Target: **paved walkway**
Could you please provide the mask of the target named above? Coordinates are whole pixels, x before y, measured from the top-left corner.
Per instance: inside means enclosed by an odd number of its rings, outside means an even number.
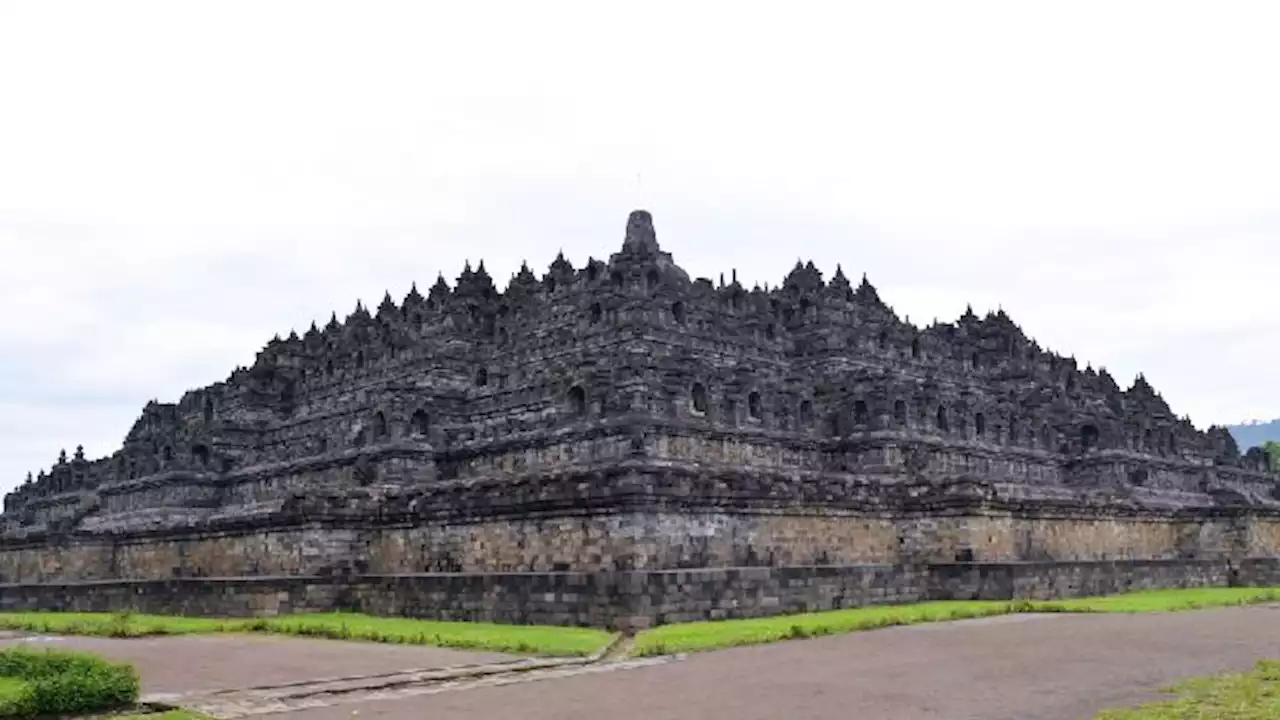
[[[24,642],[35,647],[52,647],[88,651],[135,664],[142,679],[144,695],[192,693],[286,684],[312,680],[518,660],[514,656],[407,645],[393,645],[267,635],[194,635],[127,639],[87,637],[35,637],[2,639],[0,645]]]
[[[1257,658],[1280,657],[1280,607],[1254,607],[1155,615],[1016,616],[899,628],[694,655],[684,660],[614,672],[589,672],[389,699],[347,703],[266,716],[283,720],[352,720],[354,710],[360,720],[474,720],[515,717],[527,720],[701,720],[707,718],[815,720],[1085,720],[1103,708],[1145,702],[1162,686],[1187,677],[1250,667]]]
[[[290,720],[420,720],[476,720],[507,717],[535,720],[694,720],[725,717],[737,720],[918,720],[1088,720],[1100,709],[1149,701],[1160,687],[1184,678],[1250,667],[1260,657],[1280,657],[1280,605],[1157,615],[1024,615],[898,628],[692,655],[685,658],[587,664],[578,661],[540,662],[487,653],[272,636],[196,636],[122,640],[99,638],[0,638],[0,645],[17,642],[88,650],[137,664],[147,695],[180,695],[223,717],[258,717]]]

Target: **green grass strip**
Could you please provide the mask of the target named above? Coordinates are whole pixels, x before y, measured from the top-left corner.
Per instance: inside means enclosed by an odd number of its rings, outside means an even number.
[[[25,613],[0,613],[0,628],[41,633],[124,637],[239,632],[284,634],[335,639],[423,645],[552,657],[585,657],[602,649],[613,637],[600,629],[437,621],[343,613],[296,614],[269,618],[239,619],[165,616],[125,613],[81,613],[29,612]],[[1053,601],[948,601],[889,606],[875,606],[765,618],[670,624],[639,633],[632,654],[643,656],[707,650],[903,625],[1032,612],[1096,612],[1119,613],[1162,612],[1280,601],[1280,589],[1250,588],[1198,588],[1150,591],[1101,597]]]
[[[900,605],[885,605],[761,618],[698,622],[664,625],[637,634],[633,654],[643,656],[701,651],[852,632],[893,626],[976,618],[1018,613],[1070,612],[1077,613],[1135,613],[1176,611],[1280,601],[1280,589],[1252,588],[1197,588],[1148,591],[1100,597],[1053,601],[945,601]]]
[[[0,628],[40,633],[124,637],[240,632],[283,634],[333,639],[419,645],[553,657],[585,657],[602,649],[613,638],[609,632],[591,628],[509,625],[482,623],[437,621],[343,613],[298,614],[267,618],[237,619],[164,616],[124,613],[84,613],[26,612],[22,613],[0,613]]]
[[[1195,679],[1170,688],[1168,692],[1178,694],[1176,699],[1148,704],[1136,708],[1105,711],[1097,716],[1095,720],[1274,720],[1280,717],[1280,661],[1263,660],[1250,672]]]

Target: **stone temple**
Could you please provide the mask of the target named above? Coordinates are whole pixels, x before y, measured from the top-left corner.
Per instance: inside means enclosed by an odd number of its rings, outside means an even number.
[[[659,245],[649,212],[631,213],[620,250],[580,269],[558,256],[542,278],[524,267],[500,293],[482,265],[395,304],[393,300],[267,344],[251,366],[169,404],[150,402],[115,453],[93,461],[78,450],[5,497],[0,526],[0,607],[238,615],[337,609],[443,618],[623,626],[942,598],[1053,597],[1189,585],[1280,584],[1280,482],[1261,450],[1241,454],[1225,428],[1202,432],[1177,415],[1142,377],[1123,390],[1110,375],[1041,349],[1003,312],[919,328],[900,320],[865,279],[855,285],[839,270],[827,281],[813,264],[797,265],[776,289],[690,278]]]

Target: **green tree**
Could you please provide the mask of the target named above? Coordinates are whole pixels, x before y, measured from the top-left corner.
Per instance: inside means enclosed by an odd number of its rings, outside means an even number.
[[[1280,472],[1280,441],[1269,441],[1264,445],[1264,449],[1268,452],[1271,464],[1273,470]]]

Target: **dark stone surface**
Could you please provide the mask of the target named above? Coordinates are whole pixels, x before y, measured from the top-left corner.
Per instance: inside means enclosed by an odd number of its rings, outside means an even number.
[[[936,599],[972,600],[998,600],[1023,599],[1044,600],[1105,595],[1153,589],[1198,587],[1224,587],[1241,581],[1232,577],[1230,564],[1224,561],[1167,560],[1132,560],[1126,561],[983,563],[938,564],[930,568],[930,596]],[[1259,569],[1267,563],[1280,568],[1280,560],[1254,561]]]
[[[482,264],[397,304],[390,299],[266,345],[252,365],[172,403],[150,402],[113,455],[90,461],[80,449],[5,496],[0,523],[0,575],[13,602],[116,604],[127,586],[135,601],[184,612],[292,609],[349,602],[387,613],[420,612],[532,622],[600,623],[717,617],[917,599],[938,583],[961,593],[1030,595],[1224,580],[1213,563],[1280,556],[1280,482],[1259,449],[1242,455],[1225,429],[1200,430],[1176,415],[1142,376],[1122,390],[1108,373],[1044,350],[1002,311],[920,328],[898,317],[865,278],[856,286],[838,269],[828,281],[813,264],[798,264],[775,289],[690,278],[660,246],[647,211],[630,215],[620,251],[578,269],[559,256],[540,279],[525,266],[500,293]],[[1066,562],[961,572],[938,581],[910,568],[951,559]],[[32,584],[90,579],[146,582],[78,587],[68,600]],[[403,576],[382,594],[349,579],[375,570]],[[201,577],[242,575],[347,578],[319,580],[238,578],[216,586]],[[1232,577],[1263,577],[1269,565],[1236,565]],[[1079,562],[1123,558],[1111,567]]]
[[[1269,587],[1280,588],[1280,559],[1272,558],[1247,558],[1232,564],[1228,574],[1232,584],[1244,587]]]
[[[1275,506],[1277,481],[1258,450],[1242,456],[1226,429],[1199,432],[1140,377],[1125,391],[1107,373],[1043,350],[1002,312],[919,328],[897,317],[865,279],[855,287],[839,269],[828,282],[813,264],[797,264],[778,288],[764,289],[688,277],[659,246],[648,212],[632,213],[620,251],[577,270],[560,256],[540,279],[525,266],[500,293],[483,266],[465,268],[452,288],[441,277],[425,297],[414,288],[399,306],[388,295],[374,311],[359,304],[348,318],[269,342],[249,368],[238,368],[224,381],[186,394],[176,404],[149,403],[116,454],[91,461],[79,450],[4,497],[6,534],[35,535],[174,527],[273,513],[295,493],[346,493],[381,486],[427,488],[453,481],[501,482],[514,477],[556,476],[596,466],[606,482],[623,460],[660,465],[674,461],[744,472],[809,473],[837,504],[853,479],[924,484],[967,478],[1030,499],[1067,499],[1097,491],[1140,504]],[[463,512],[447,491],[432,512]],[[731,494],[758,499],[775,495],[766,487]]]
[[[929,599],[928,568],[923,566],[858,565],[854,566],[834,566],[721,568],[659,571],[634,574],[634,586],[628,596],[630,611],[627,624],[633,627],[682,622],[758,617],[883,604],[905,604]]]
[[[1227,586],[1280,586],[1280,559],[1249,559],[1236,566],[1224,561],[1126,561],[1059,563],[959,563],[910,566],[876,565],[730,568],[592,573],[438,573],[376,576],[215,578],[21,585],[0,585],[0,610],[106,612],[124,609],[146,613],[234,617],[343,610],[377,615],[510,623],[637,628],[666,623],[752,617],[929,600],[971,600],[1051,599],[1102,595],[1146,589]]]

